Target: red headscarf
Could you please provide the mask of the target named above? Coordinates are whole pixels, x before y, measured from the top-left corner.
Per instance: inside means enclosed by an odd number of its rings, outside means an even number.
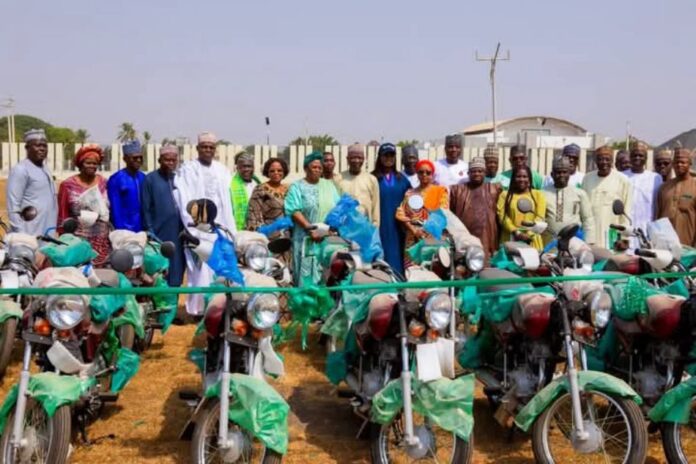
[[[434,162],[433,164],[430,160],[424,159],[417,161],[415,168],[417,172],[422,166],[426,166],[430,168],[430,169],[433,174],[435,173],[435,169]]]
[[[89,144],[84,146],[79,149],[75,156],[74,162],[77,167],[80,167],[83,162],[87,159],[91,158],[95,159],[97,163],[101,163],[103,159],[103,154],[102,150],[100,146],[95,144]]]

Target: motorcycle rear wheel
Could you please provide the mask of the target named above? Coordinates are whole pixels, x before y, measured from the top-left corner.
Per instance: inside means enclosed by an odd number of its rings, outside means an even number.
[[[473,431],[467,442],[452,433],[444,431],[425,418],[414,412],[414,427],[420,425],[429,429],[429,434],[435,441],[435,445],[429,449],[430,458],[424,457],[417,462],[464,464],[472,462],[473,448]],[[416,461],[408,455],[408,451],[402,443],[403,435],[403,427],[402,414],[398,414],[390,424],[382,425],[371,423],[371,436],[370,441],[372,464],[406,463]]]
[[[245,450],[237,461],[224,461],[219,453],[217,448],[218,434],[219,413],[220,408],[218,399],[208,403],[196,423],[192,439],[192,464],[199,464],[223,463],[228,464],[232,462],[236,464],[249,463],[272,464],[280,464],[282,460],[282,456],[276,452],[267,448],[257,440],[249,437],[253,442],[252,446]],[[240,429],[238,425],[230,421],[229,424],[229,430]]]
[[[4,377],[7,368],[10,362],[14,346],[17,324],[18,320],[14,317],[10,317],[0,324],[0,379]]]
[[[0,449],[4,464],[23,464],[27,463],[44,464],[64,464],[68,462],[70,449],[71,427],[71,415],[70,406],[66,405],[58,408],[53,416],[49,418],[41,404],[31,398],[28,398],[25,416],[24,435],[30,446],[19,451],[19,455],[14,455],[10,441],[14,419],[14,410],[8,416],[0,443]]]
[[[696,396],[691,399],[691,406],[690,419],[688,424],[671,423],[664,423],[661,432],[663,447],[667,461],[671,464],[685,464],[691,462],[696,462]]]
[[[593,452],[581,453],[574,448],[571,438],[573,426],[571,399],[570,394],[566,393],[558,398],[537,418],[532,431],[532,445],[536,462],[545,464],[569,462],[578,463],[608,463],[641,464],[646,460],[648,437],[647,428],[640,408],[633,400],[617,397],[600,391],[585,391],[580,393],[584,423],[596,428],[595,432],[601,434],[600,448]],[[589,413],[592,409],[592,419]]]

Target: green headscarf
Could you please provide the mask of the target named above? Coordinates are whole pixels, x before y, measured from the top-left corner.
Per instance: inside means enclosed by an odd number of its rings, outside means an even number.
[[[303,168],[306,169],[310,163],[317,160],[322,161],[322,165],[323,163],[323,154],[319,151],[313,151],[305,157],[303,165]]]

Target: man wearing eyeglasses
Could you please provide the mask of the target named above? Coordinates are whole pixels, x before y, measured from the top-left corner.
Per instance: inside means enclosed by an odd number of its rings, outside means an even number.
[[[51,173],[45,163],[48,149],[46,135],[43,129],[31,129],[25,133],[24,139],[27,157],[12,168],[9,174],[7,185],[7,205],[11,231],[34,235],[42,235],[47,228],[56,226],[58,208],[57,203],[55,185]],[[29,205],[37,209],[37,216],[31,221],[27,222],[22,219],[20,212]]]
[[[123,144],[123,160],[126,167],[112,175],[107,182],[107,191],[110,205],[111,221],[116,230],[123,229],[138,232],[142,230],[140,193],[146,175],[140,171],[143,161],[141,146],[139,140],[132,140]]]

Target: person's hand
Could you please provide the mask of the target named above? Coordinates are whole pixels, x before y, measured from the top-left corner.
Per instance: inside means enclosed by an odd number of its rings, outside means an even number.
[[[415,237],[419,239],[425,239],[428,235],[426,231],[421,228],[415,228],[414,233]]]
[[[513,234],[514,239],[517,241],[521,241],[527,243],[531,242],[531,238],[527,233],[519,231],[515,231]]]
[[[309,234],[310,234],[310,238],[315,242],[319,242],[324,238],[323,235],[321,235],[320,231],[316,230],[312,230]]]

